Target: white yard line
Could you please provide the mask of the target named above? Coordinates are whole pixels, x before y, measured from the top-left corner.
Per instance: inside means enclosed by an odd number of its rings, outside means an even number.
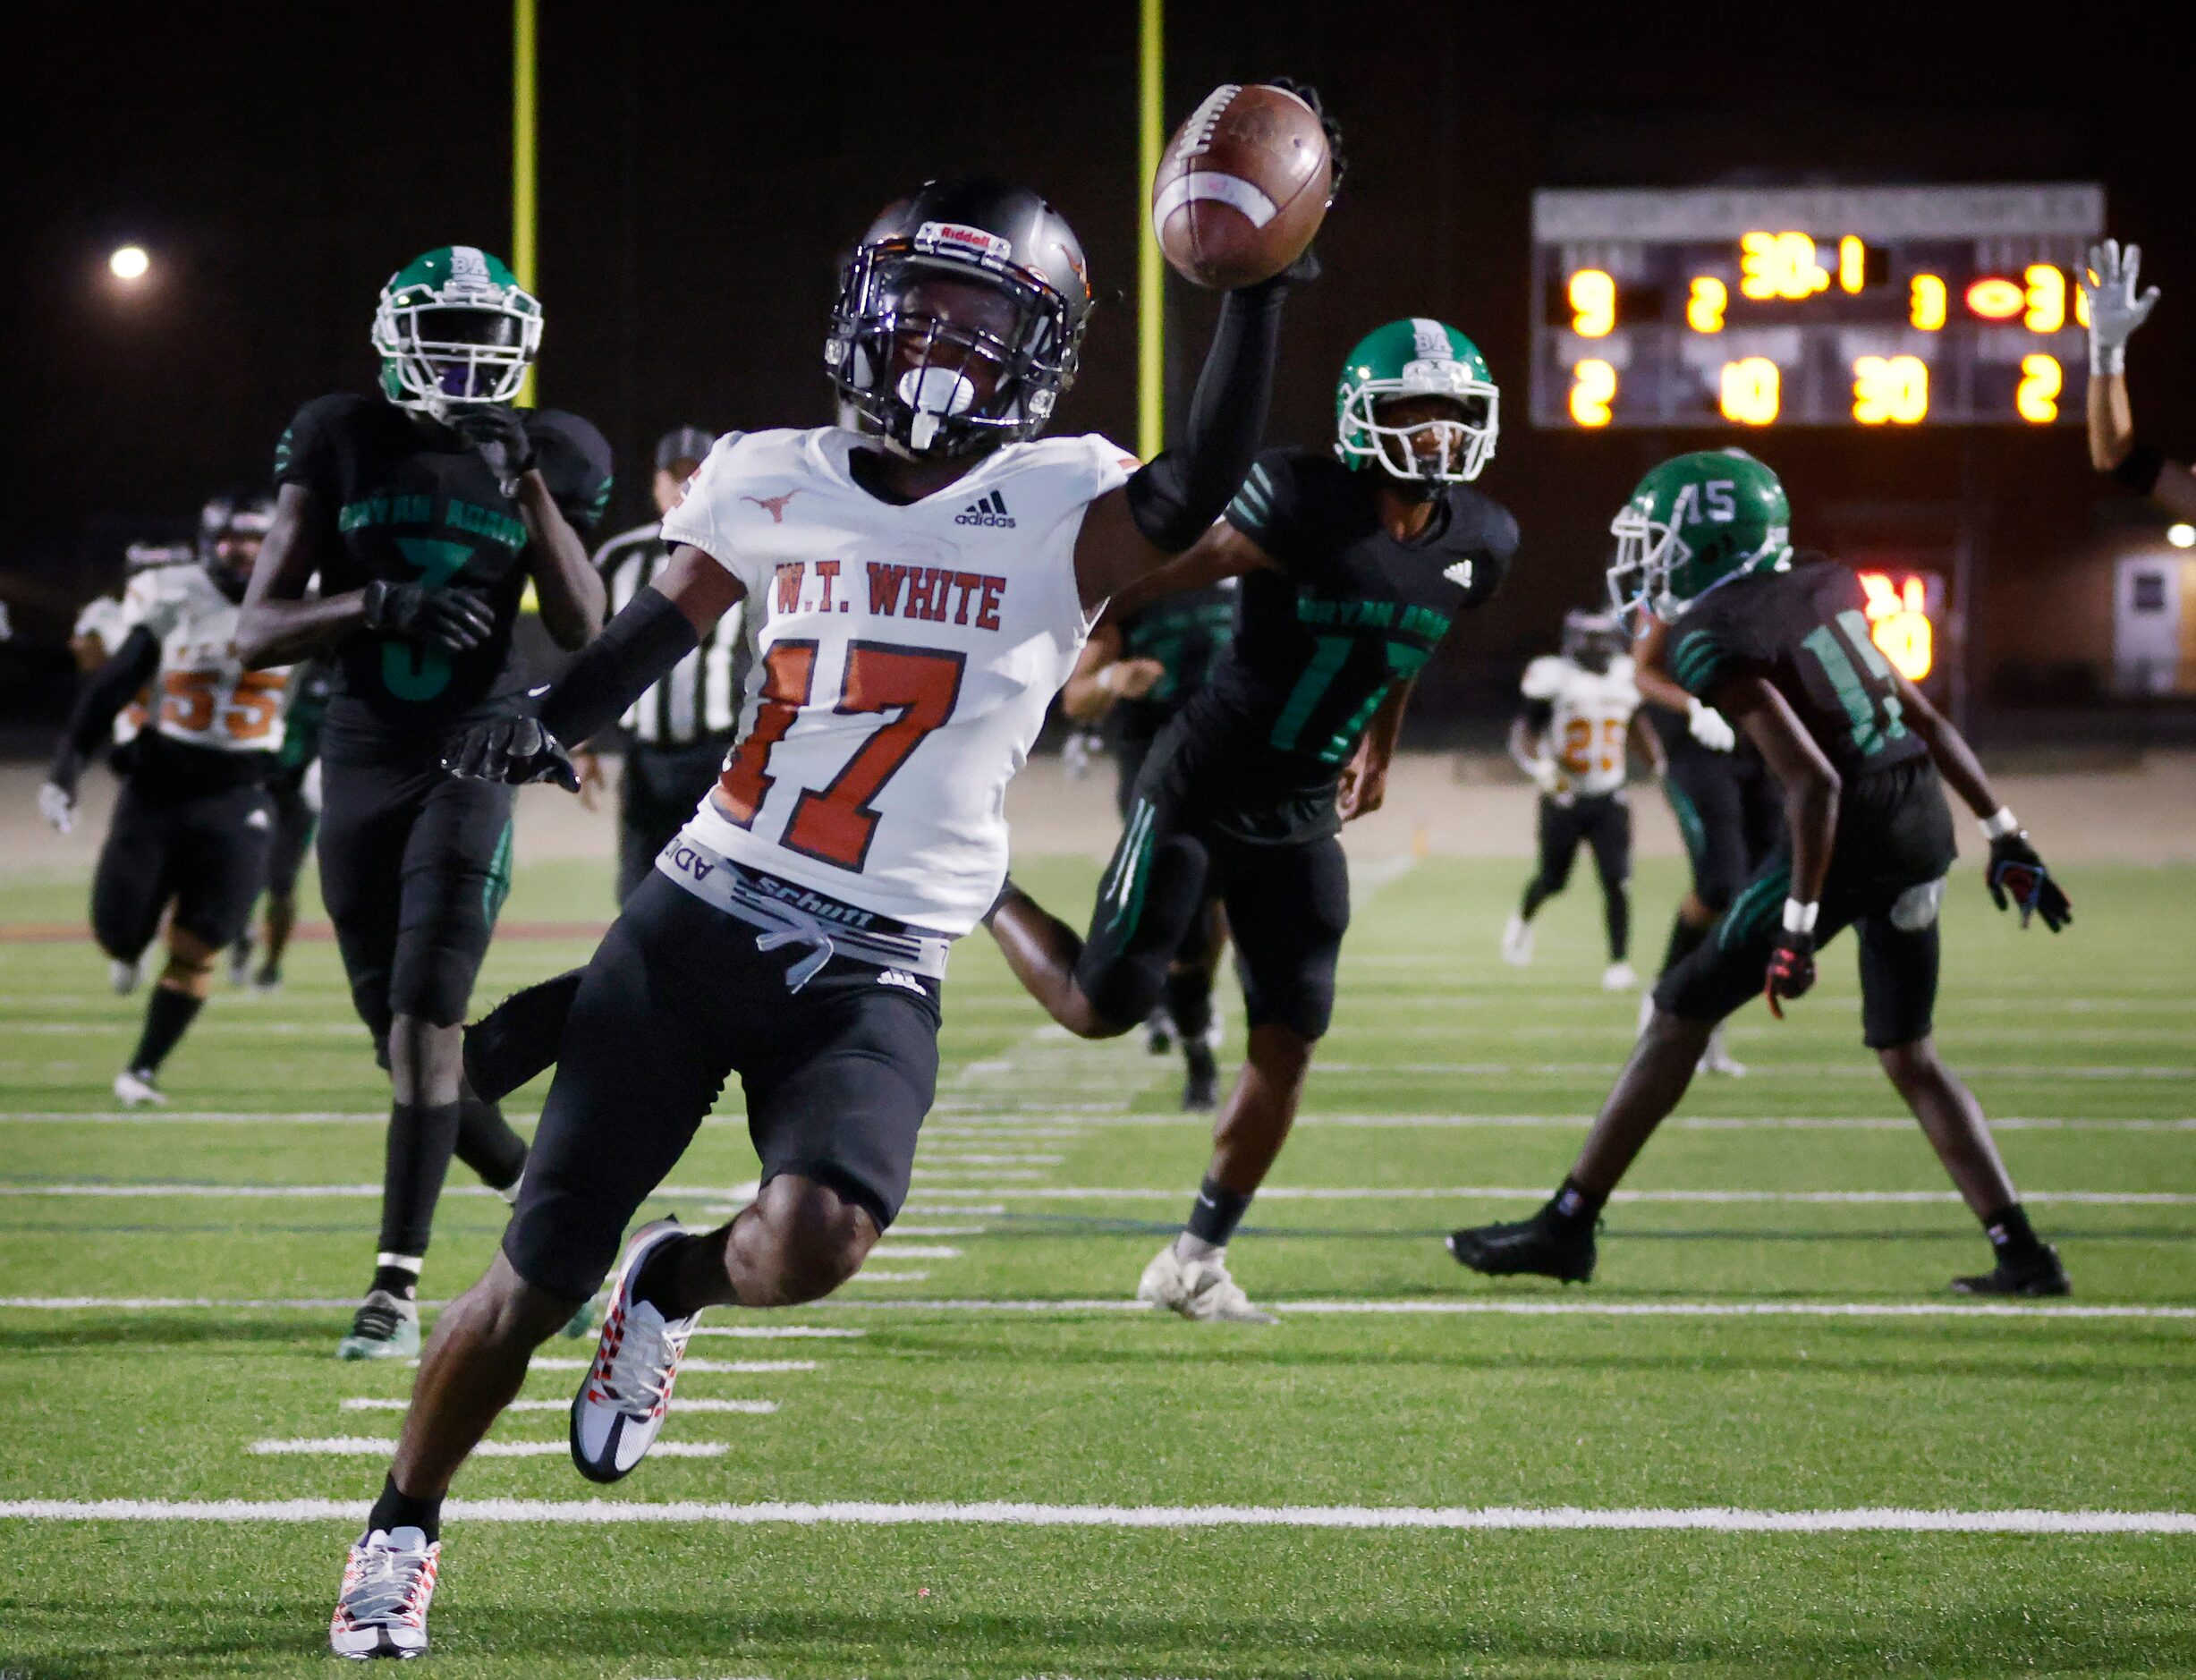
[[[865,1268],[848,1280],[845,1287],[862,1283],[911,1283],[926,1281],[930,1274],[926,1270],[893,1271]]]
[[[780,1402],[765,1400],[681,1397],[676,1398],[676,1410],[683,1413],[769,1415],[780,1411]],[[346,1397],[340,1402],[341,1411],[406,1412],[410,1404],[409,1398]],[[562,1399],[521,1399],[511,1402],[504,1410],[510,1413],[569,1413],[572,1402]]]
[[[2196,1306],[1972,1302],[1827,1302],[1781,1301],[1668,1302],[1604,1302],[1454,1296],[1429,1298],[1287,1301],[1261,1297],[1261,1303],[1285,1317],[1347,1315],[1654,1318],[1957,1319],[1999,1321],[2091,1320],[2196,1321]],[[1126,1296],[1016,1300],[1001,1298],[924,1299],[839,1302],[845,1307],[869,1311],[1030,1314],[1110,1312],[1153,1315],[1157,1310]]]
[[[1442,1112],[1335,1113],[1307,1112],[1297,1116],[1294,1129],[1324,1126],[1369,1129],[1586,1128],[1595,1116],[1583,1113],[1559,1115]],[[1682,1116],[1663,1122],[1664,1129],[1717,1131],[1739,1130],[1913,1131],[1917,1124],[1911,1116],[1863,1117],[1757,1116],[1736,1117]],[[2196,1118],[2124,1119],[2084,1119],[2043,1116],[1989,1116],[1992,1131],[2196,1132]],[[1132,1113],[1089,1119],[1085,1124],[1099,1128],[1191,1126],[1206,1133],[1211,1126],[1210,1115],[1190,1113]]]
[[[450,1521],[547,1524],[680,1523],[740,1525],[968,1525],[1129,1529],[1262,1528],[1361,1531],[1552,1531],[2077,1535],[2196,1535],[2196,1512],[2017,1508],[1970,1510],[1894,1506],[1775,1510],[1727,1506],[1683,1507],[1053,1505],[1009,1502],[758,1502],[459,1499],[444,1508]],[[0,1502],[0,1520],[216,1523],[295,1522],[355,1523],[365,1509],[360,1502],[326,1499],[196,1501],[23,1499]],[[712,1444],[658,1443],[651,1455],[666,1457],[685,1444],[689,1456],[717,1456],[724,1449]],[[357,1444],[379,1455],[394,1444],[371,1440]]]
[[[690,1357],[681,1362],[680,1374],[770,1374],[811,1371],[818,1369],[817,1361],[787,1360],[780,1361],[720,1361]],[[578,1371],[590,1369],[591,1358],[557,1357],[535,1357],[529,1369],[540,1371]]]
[[[1798,1191],[1670,1189],[1615,1192],[1612,1201],[1641,1203],[1876,1205],[1957,1203],[1959,1197],[1954,1191]],[[1544,1201],[1551,1192],[1547,1186],[1268,1186],[1259,1192],[1259,1202],[1457,1200]],[[1180,1199],[1182,1187],[1045,1186],[980,1185],[979,1193],[1018,1201],[1144,1201]],[[2196,1206],[2196,1192],[2024,1191],[2023,1201],[2099,1206]],[[945,1211],[927,1205],[925,1212]]]
[[[356,1437],[338,1437],[307,1439],[264,1439],[251,1442],[246,1450],[256,1455],[386,1457],[392,1454],[397,1443],[392,1439]],[[545,1442],[487,1440],[473,1447],[471,1456],[512,1458],[564,1456],[571,1451],[567,1441]],[[650,1457],[715,1458],[724,1456],[729,1449],[725,1443],[657,1442],[649,1448]]]
[[[880,1243],[869,1251],[870,1258],[888,1260],[943,1260],[962,1258],[963,1250],[949,1246]]]
[[[731,1326],[705,1325],[696,1328],[692,1335],[762,1340],[790,1339],[850,1339],[863,1336],[868,1333],[859,1329],[798,1325],[782,1326],[736,1325]],[[803,1368],[814,1368],[811,1362]]]
[[[1608,1078],[1617,1069],[1618,1062],[1530,1063],[1465,1062],[1314,1062],[1316,1074],[1480,1077],[1512,1078],[1524,1076]],[[1992,1061],[1970,1069],[1979,1075],[2030,1080],[2196,1082],[2196,1066],[2106,1064],[2082,1065],[2000,1063]],[[1881,1070],[1870,1063],[1860,1061],[1813,1064],[1765,1062],[1754,1065],[1755,1074],[1769,1078],[1881,1080]]]

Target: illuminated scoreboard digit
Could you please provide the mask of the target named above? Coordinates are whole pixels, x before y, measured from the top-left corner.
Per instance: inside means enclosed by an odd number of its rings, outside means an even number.
[[[1744,431],[1780,426],[2078,425],[2086,386],[2086,305],[2078,283],[2085,251],[2104,227],[2104,190],[2092,182],[2006,186],[1742,190],[1544,190],[1534,194],[1534,319],[1530,411],[1534,425],[1549,428],[1704,428]]]

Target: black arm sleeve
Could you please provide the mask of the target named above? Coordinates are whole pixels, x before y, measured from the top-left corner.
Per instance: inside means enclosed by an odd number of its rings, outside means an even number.
[[[1165,553],[1179,553],[1189,549],[1222,513],[1253,462],[1262,440],[1270,401],[1286,281],[1279,277],[1229,293],[1223,299],[1217,332],[1195,386],[1184,440],[1132,474],[1125,487],[1130,512],[1142,536]]]
[[[578,657],[543,701],[538,719],[561,745],[578,745],[616,721],[629,706],[699,644],[692,622],[652,584],[637,591],[630,603]]]
[[[88,759],[110,732],[115,717],[158,669],[160,645],[149,630],[141,625],[132,629],[114,655],[95,672],[78,695],[68,722],[61,751],[81,763]]]

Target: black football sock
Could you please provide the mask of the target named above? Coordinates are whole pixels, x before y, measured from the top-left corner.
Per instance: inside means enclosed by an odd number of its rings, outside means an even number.
[[[1164,985],[1167,1009],[1183,1041],[1202,1043],[1212,1024],[1212,976],[1202,967],[1169,970]]]
[[[667,1320],[688,1317],[711,1303],[708,1299],[689,1299],[690,1292],[682,1285],[686,1263],[695,1257],[698,1247],[723,1255],[731,1228],[727,1226],[708,1234],[688,1234],[662,1242],[650,1252],[633,1281],[632,1298],[651,1303]]]
[[[499,1192],[507,1191],[517,1183],[527,1159],[528,1144],[507,1124],[497,1104],[462,1091],[459,1102],[459,1120],[454,1152],[488,1186]]]
[[[420,1530],[429,1545],[439,1540],[439,1515],[445,1497],[414,1498],[400,1491],[391,1476],[385,1476],[385,1485],[369,1513],[366,1531],[391,1532],[401,1527],[413,1527]]]
[[[1227,1189],[1208,1176],[1203,1180],[1183,1230],[1187,1235],[1214,1250],[1225,1248],[1247,1211],[1255,1192],[1241,1192]]]
[[[1598,1218],[1607,1201],[1606,1195],[1589,1191],[1567,1175],[1556,1193],[1546,1206],[1546,1210],[1554,1220],[1568,1224],[1585,1223],[1590,1228]]]
[[[1605,914],[1611,963],[1624,963],[1628,955],[1630,921],[1629,893],[1626,887],[1621,884],[1607,891],[1605,901]]]
[[[2016,1202],[1984,1218],[1982,1222],[1996,1255],[2001,1263],[2018,1266],[2036,1259],[2041,1253],[2042,1244],[2034,1233],[2022,1206]]]
[[[418,1284],[424,1263],[420,1257],[385,1252],[377,1255],[377,1265],[369,1286],[370,1292],[377,1291],[388,1294],[402,1301],[416,1301]]]
[[[157,1070],[203,1006],[203,999],[157,983],[150,992],[141,1036],[128,1065],[131,1071],[149,1073]]]
[[[1704,926],[1696,926],[1681,912],[1674,918],[1660,972],[1665,975],[1704,943],[1714,925],[1712,921]]]
[[[416,1257],[427,1252],[435,1209],[455,1145],[460,1121],[460,1104],[454,1102],[434,1105],[393,1104],[387,1136],[379,1250]]]

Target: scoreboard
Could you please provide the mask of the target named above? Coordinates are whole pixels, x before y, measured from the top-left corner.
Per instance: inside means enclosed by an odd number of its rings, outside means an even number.
[[[1533,196],[1534,295],[1530,413],[1537,428],[1705,428],[1739,432],[1786,426],[2055,425],[2081,421],[2086,386],[2086,301],[2078,284],[2088,247],[2104,230],[2104,190],[2096,183],[1800,189],[1542,190]]]

